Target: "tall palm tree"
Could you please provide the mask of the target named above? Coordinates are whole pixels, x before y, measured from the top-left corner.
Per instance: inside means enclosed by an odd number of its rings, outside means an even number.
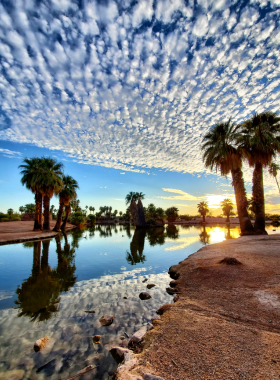
[[[68,175],[64,175],[66,176],[63,176],[63,183],[64,185],[62,190],[60,191],[59,196],[59,200],[60,204],[57,217],[57,221],[55,227],[54,226],[54,231],[60,231],[62,221],[62,217],[63,211],[65,205],[69,205],[69,202],[77,196],[76,191],[79,187],[77,181],[72,177]]]
[[[232,184],[234,188],[237,208],[241,232],[241,235],[250,235],[255,233],[247,211],[248,203],[243,177],[242,168],[242,157],[240,151],[233,145],[237,137],[238,137],[236,125],[230,119],[226,122],[218,123],[204,136],[202,150],[204,151],[203,158],[204,163],[207,168],[220,170],[222,176],[225,176],[231,173],[232,179]]]
[[[24,158],[23,162],[25,162],[18,167],[22,169],[20,173],[22,176],[21,181],[22,185],[25,185],[27,189],[31,190],[35,195],[35,205],[36,203],[35,212],[34,227],[34,231],[42,230],[42,211],[43,191],[41,187],[41,177],[40,173],[41,169],[41,159],[37,157],[33,158]]]
[[[58,194],[63,187],[63,183],[62,179],[63,175],[62,170],[64,164],[57,162],[57,160],[47,157],[48,158],[43,157],[41,160],[41,166],[40,175],[41,187],[43,192],[44,198],[44,217],[43,230],[50,230],[50,217],[49,219],[50,211],[50,200],[54,194]]]
[[[130,192],[126,195],[125,199],[126,203],[126,205],[132,202],[132,200],[137,201],[138,199],[143,200],[145,198],[145,194],[144,194],[141,192]]]
[[[204,201],[200,202],[197,206],[198,210],[198,212],[201,214],[203,218],[203,223],[205,223],[205,218],[207,214],[208,213],[209,213],[208,203]]]
[[[279,184],[277,178],[277,174],[280,169],[280,165],[279,165],[274,162],[273,162],[269,165],[269,169],[268,170],[270,175],[271,175],[275,178],[278,188],[280,194],[280,192]]]
[[[253,176],[253,181],[252,194],[255,212],[255,230],[261,233],[266,233],[265,228],[265,210],[264,199],[263,176],[263,167],[269,166],[278,151],[280,153],[280,117],[275,113],[268,111],[259,114],[255,113],[251,118],[247,120],[241,125],[239,130],[240,132],[237,142],[239,148],[251,167],[254,167]]]
[[[226,217],[226,222],[230,222],[229,216],[232,211],[234,206],[233,207],[233,203],[230,198],[226,198],[220,203],[221,207],[224,214],[227,218]]]

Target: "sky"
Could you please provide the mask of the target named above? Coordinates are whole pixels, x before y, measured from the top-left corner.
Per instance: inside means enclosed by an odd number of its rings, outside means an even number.
[[[230,119],[240,123],[256,112],[267,110],[278,112],[280,103],[280,32],[280,0],[139,0],[0,0],[0,211],[5,212],[10,207],[16,210],[22,205],[33,202],[35,196],[21,185],[19,165],[24,157],[51,156],[64,163],[64,171],[79,181],[80,189],[78,194],[82,207],[107,205],[125,212],[124,198],[129,191],[142,191],[146,196],[144,204],[152,203],[164,208],[177,205],[181,213],[196,213],[196,204],[202,200],[207,200],[214,213],[220,213],[219,204],[224,197],[234,197],[230,178],[221,178],[219,173],[211,173],[205,169],[200,148],[203,136],[216,123]],[[275,180],[264,170],[266,212],[280,212],[280,199]],[[250,196],[252,183],[252,171],[245,163],[244,174],[247,192]],[[59,205],[55,197],[51,203]]]

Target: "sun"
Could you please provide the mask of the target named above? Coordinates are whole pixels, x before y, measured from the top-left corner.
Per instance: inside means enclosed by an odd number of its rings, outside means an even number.
[[[218,195],[214,194],[208,194],[207,196],[206,194],[206,199],[210,208],[219,208],[221,207],[220,204],[225,198],[230,198],[233,202],[235,205],[235,200],[233,195],[229,194]]]

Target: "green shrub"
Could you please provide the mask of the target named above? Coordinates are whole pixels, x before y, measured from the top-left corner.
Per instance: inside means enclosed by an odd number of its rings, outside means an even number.
[[[88,218],[92,224],[96,222],[96,216],[91,214],[88,216]]]
[[[72,213],[71,216],[70,223],[75,224],[81,224],[85,223],[85,218],[82,212],[77,211],[77,212]]]
[[[151,218],[147,220],[147,224],[154,225],[156,225],[156,223],[154,219]]]

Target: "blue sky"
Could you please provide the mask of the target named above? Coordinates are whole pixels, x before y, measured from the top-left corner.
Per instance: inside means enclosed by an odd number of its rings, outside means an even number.
[[[20,0],[8,1],[0,0],[0,195],[0,210],[5,211],[10,207],[16,208],[32,200],[34,196],[21,186],[18,167],[23,157],[47,155],[54,156],[65,164],[65,172],[76,178],[80,185],[79,197],[82,204],[95,206],[108,205],[119,210],[125,210],[123,199],[128,191],[143,191],[147,197],[146,201],[165,207],[177,204],[181,212],[194,212],[196,203],[205,197],[214,207],[221,198],[210,195],[233,196],[230,181],[205,171],[201,157],[200,148],[202,137],[215,123],[232,117],[238,123],[256,112],[268,109],[278,112],[280,100],[279,30],[280,0],[255,0],[249,1],[223,0],[143,0],[139,1],[121,0],[92,1],[86,0]],[[265,188],[268,211],[280,210],[280,200],[274,180],[265,172]],[[252,170],[245,166],[244,173],[248,193],[251,187]]]

